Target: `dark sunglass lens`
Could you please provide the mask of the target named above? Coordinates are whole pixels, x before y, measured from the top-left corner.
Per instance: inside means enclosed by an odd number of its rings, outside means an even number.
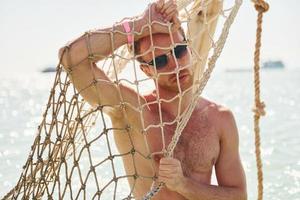
[[[176,46],[174,49],[174,51],[176,58],[180,58],[185,54],[187,49],[187,45],[178,45],[180,46]]]
[[[166,55],[162,55],[155,58],[155,60],[156,68],[159,69],[164,67],[167,63],[168,62],[167,57]]]

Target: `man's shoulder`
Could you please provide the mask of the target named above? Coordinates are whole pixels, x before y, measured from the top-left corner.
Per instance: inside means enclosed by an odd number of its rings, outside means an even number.
[[[232,111],[227,107],[218,103],[201,97],[202,98],[199,98],[198,108],[200,108],[200,110],[207,110],[210,114],[217,115],[221,117],[227,119],[225,118],[230,118],[232,114]]]
[[[201,100],[199,104],[200,108],[202,105],[202,109],[208,115],[212,123],[214,123],[216,127],[217,126],[220,131],[234,128],[235,124],[235,121],[233,113],[230,109],[230,108],[207,99],[201,98]]]

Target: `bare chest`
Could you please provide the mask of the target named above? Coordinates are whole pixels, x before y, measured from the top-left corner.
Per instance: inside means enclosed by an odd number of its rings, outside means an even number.
[[[184,129],[176,146],[173,153],[173,157],[181,161],[181,165],[184,173],[187,176],[191,176],[195,174],[205,174],[211,172],[212,168],[216,161],[218,157],[220,148],[219,143],[219,139],[218,135],[214,126],[210,121],[207,115],[203,114],[197,114],[192,116]],[[149,131],[147,139],[148,139],[150,150],[157,166],[161,157],[163,157],[163,150],[166,149],[169,144],[172,140],[176,127],[176,123],[171,125],[166,125],[162,128],[154,128]]]

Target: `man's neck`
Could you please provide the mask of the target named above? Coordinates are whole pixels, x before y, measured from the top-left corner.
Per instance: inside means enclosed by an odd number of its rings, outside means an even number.
[[[190,89],[186,91],[181,93],[181,95],[177,92],[168,91],[164,89],[160,88],[159,89],[159,98],[163,100],[162,102],[161,100],[161,108],[163,111],[168,113],[175,118],[178,114],[181,115],[186,109],[189,105],[191,103],[192,97],[192,90]],[[158,95],[156,90],[155,92],[154,90],[153,95],[157,97]]]

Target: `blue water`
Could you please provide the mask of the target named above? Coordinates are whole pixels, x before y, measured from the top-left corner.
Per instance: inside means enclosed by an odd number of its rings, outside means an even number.
[[[287,199],[300,200],[300,147],[299,133],[300,127],[300,104],[297,103],[300,99],[300,70],[296,69],[291,70],[287,69],[285,70],[268,70],[262,71],[261,82],[261,91],[262,99],[266,104],[266,109],[267,115],[261,119],[261,130],[262,154],[264,174],[264,193],[265,199],[276,200]],[[15,185],[20,175],[22,167],[27,157],[35,135],[37,126],[41,121],[42,114],[45,108],[54,78],[54,74],[46,74],[34,73],[36,74],[1,75],[0,90],[0,197],[4,195],[11,187]],[[248,191],[249,199],[256,199],[256,167],[254,150],[253,115],[251,111],[253,104],[253,75],[249,72],[227,72],[220,70],[214,73],[205,90],[203,95],[212,100],[231,108],[236,118],[240,136],[240,151],[247,178]]]

